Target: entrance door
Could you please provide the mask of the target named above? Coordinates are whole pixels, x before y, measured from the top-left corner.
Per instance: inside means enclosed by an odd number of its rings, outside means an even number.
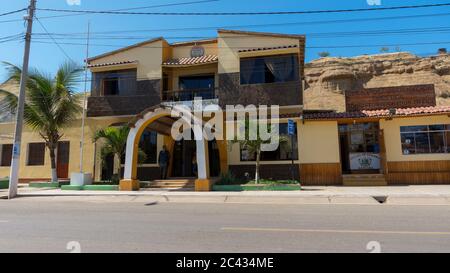
[[[57,148],[57,176],[58,178],[62,178],[64,179],[69,177],[69,167],[70,147],[70,142],[59,142]]]
[[[196,142],[193,140],[181,140],[174,143],[172,175],[174,177],[194,177],[193,160],[196,155]]]
[[[340,124],[339,127],[342,170],[344,174],[363,174],[380,173],[381,165],[380,145],[379,138],[379,124],[374,122],[372,123]]]

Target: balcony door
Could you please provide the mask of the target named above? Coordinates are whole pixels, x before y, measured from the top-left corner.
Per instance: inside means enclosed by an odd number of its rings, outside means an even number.
[[[203,99],[213,99],[214,97],[215,79],[215,75],[203,75],[201,76],[184,76],[179,78],[180,96],[180,101],[191,101],[196,97],[200,97]]]

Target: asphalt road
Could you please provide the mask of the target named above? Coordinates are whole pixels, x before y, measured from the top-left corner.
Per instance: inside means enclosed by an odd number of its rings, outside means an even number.
[[[69,252],[80,247],[81,252],[277,252],[371,252],[367,249],[384,252],[450,252],[450,206],[404,206],[382,205],[273,205],[153,203],[150,199],[140,198],[133,200],[116,197],[89,197],[67,198],[22,198],[10,201],[0,199],[0,252]]]

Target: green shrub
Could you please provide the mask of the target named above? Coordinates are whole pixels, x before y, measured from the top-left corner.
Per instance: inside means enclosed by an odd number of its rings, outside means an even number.
[[[239,184],[240,182],[234,175],[231,171],[228,171],[228,172],[220,174],[220,178],[218,182],[215,184],[222,185],[232,185]]]

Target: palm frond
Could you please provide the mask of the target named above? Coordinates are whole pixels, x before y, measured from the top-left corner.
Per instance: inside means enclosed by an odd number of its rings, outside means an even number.
[[[18,99],[16,95],[14,93],[4,90],[0,89],[0,112],[6,112],[15,113],[17,108],[18,103]]]

